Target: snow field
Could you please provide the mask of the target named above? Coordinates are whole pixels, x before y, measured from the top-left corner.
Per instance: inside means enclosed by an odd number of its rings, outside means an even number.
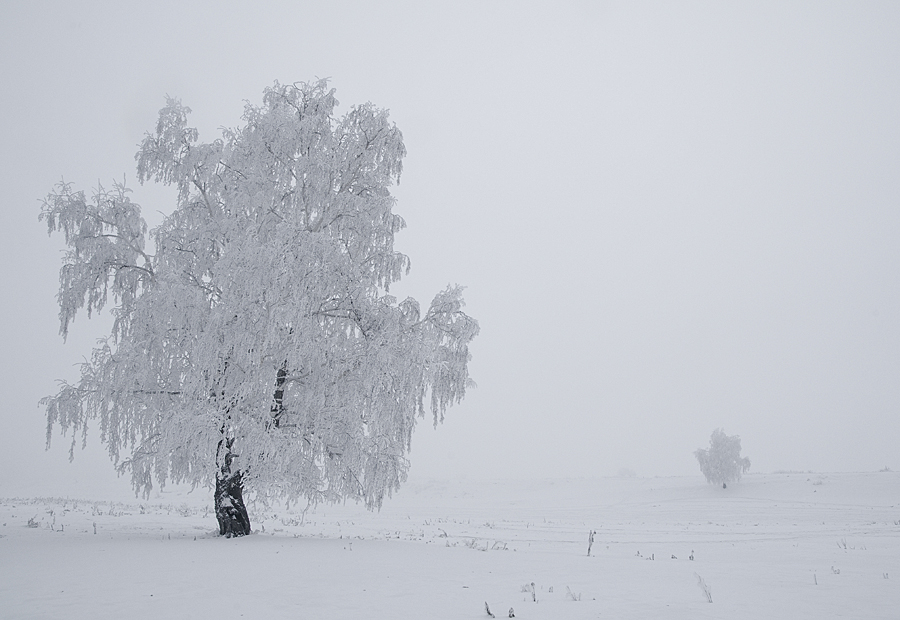
[[[376,514],[355,505],[304,507],[251,507],[254,534],[238,540],[219,539],[206,492],[165,491],[149,502],[115,503],[66,499],[0,499],[0,618],[486,618],[484,602],[499,619],[513,606],[517,618],[896,618],[900,603],[900,475],[887,472],[864,474],[753,474],[725,490],[706,485],[701,478],[605,479],[521,482],[411,482]],[[710,588],[711,605],[698,583],[698,574]],[[591,556],[587,556],[588,535],[596,531]]]

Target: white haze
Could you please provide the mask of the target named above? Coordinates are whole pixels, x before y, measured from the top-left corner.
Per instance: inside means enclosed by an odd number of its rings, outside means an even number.
[[[5,120],[0,152],[0,182],[5,191],[0,226],[2,427],[0,493],[63,491],[69,483],[128,486],[110,472],[94,428],[72,466],[66,462],[69,439],[56,436],[51,451],[43,452],[44,420],[36,401],[55,390],[56,378],[70,378],[108,323],[78,316],[67,345],[59,337],[55,297],[61,245],[38,222],[39,201],[61,177],[86,190],[125,175],[151,224],[173,204],[170,191],[136,186],[133,155],[168,93],[191,107],[203,141],[238,123],[244,99],[258,102],[267,84],[330,77],[343,110],[368,100],[391,111],[409,149],[395,209],[408,221],[397,247],[412,258],[413,273],[393,292],[426,301],[450,282],[466,285],[467,311],[481,322],[470,371],[478,385],[435,432],[426,419],[414,435],[412,477],[523,477],[615,475],[623,467],[642,475],[700,474],[693,453],[717,426],[740,436],[753,470],[866,471],[899,466],[895,441],[900,434],[900,115],[900,6],[890,3],[386,3],[33,3],[0,6],[0,116]]]

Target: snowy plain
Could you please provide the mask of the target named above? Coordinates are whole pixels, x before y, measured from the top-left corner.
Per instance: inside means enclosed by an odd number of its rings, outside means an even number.
[[[898,618],[900,608],[900,472],[822,474],[806,473],[752,474],[725,490],[707,485],[701,477],[617,478],[520,481],[411,481],[375,514],[355,505],[251,507],[254,534],[231,541],[218,537],[207,491],[166,490],[145,501],[116,502],[93,498],[0,498],[0,617],[14,619],[343,618],[487,618],[485,602],[498,618],[507,618],[511,607],[520,619],[605,618]],[[588,537],[596,531],[589,556]],[[707,585],[711,604],[699,582]]]

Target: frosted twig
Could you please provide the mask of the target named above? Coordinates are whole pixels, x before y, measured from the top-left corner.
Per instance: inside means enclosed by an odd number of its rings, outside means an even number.
[[[708,602],[710,603],[714,602],[712,600],[711,591],[709,587],[704,580],[699,574],[695,572],[698,582],[698,586],[703,592]]]

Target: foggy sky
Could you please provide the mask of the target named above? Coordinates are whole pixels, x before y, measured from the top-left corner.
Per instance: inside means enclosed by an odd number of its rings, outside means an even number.
[[[412,273],[391,292],[426,302],[449,283],[465,285],[468,312],[481,324],[470,369],[477,386],[436,431],[425,419],[415,433],[411,457],[413,477],[607,476],[627,468],[644,475],[700,475],[692,451],[705,446],[714,427],[740,436],[753,470],[871,471],[899,465],[900,424],[900,6],[894,3],[658,3],[308,2],[216,3],[36,2],[0,5],[0,115],[5,120],[0,152],[0,185],[5,189],[0,244],[2,428],[0,495],[55,488],[72,479],[115,485],[93,427],[73,466],[66,463],[69,440],[56,434],[51,451],[44,452],[44,416],[36,401],[55,391],[56,378],[77,379],[77,366],[109,324],[78,315],[67,345],[59,338],[56,299],[62,245],[37,220],[41,200],[62,177],[84,190],[125,177],[151,226],[175,205],[172,191],[136,184],[134,154],[169,94],[189,106],[203,142],[218,138],[218,127],[239,125],[244,99],[258,104],[267,85],[329,77],[344,111],[367,100],[390,110],[408,148],[396,209],[408,222],[396,245],[412,259]]]

